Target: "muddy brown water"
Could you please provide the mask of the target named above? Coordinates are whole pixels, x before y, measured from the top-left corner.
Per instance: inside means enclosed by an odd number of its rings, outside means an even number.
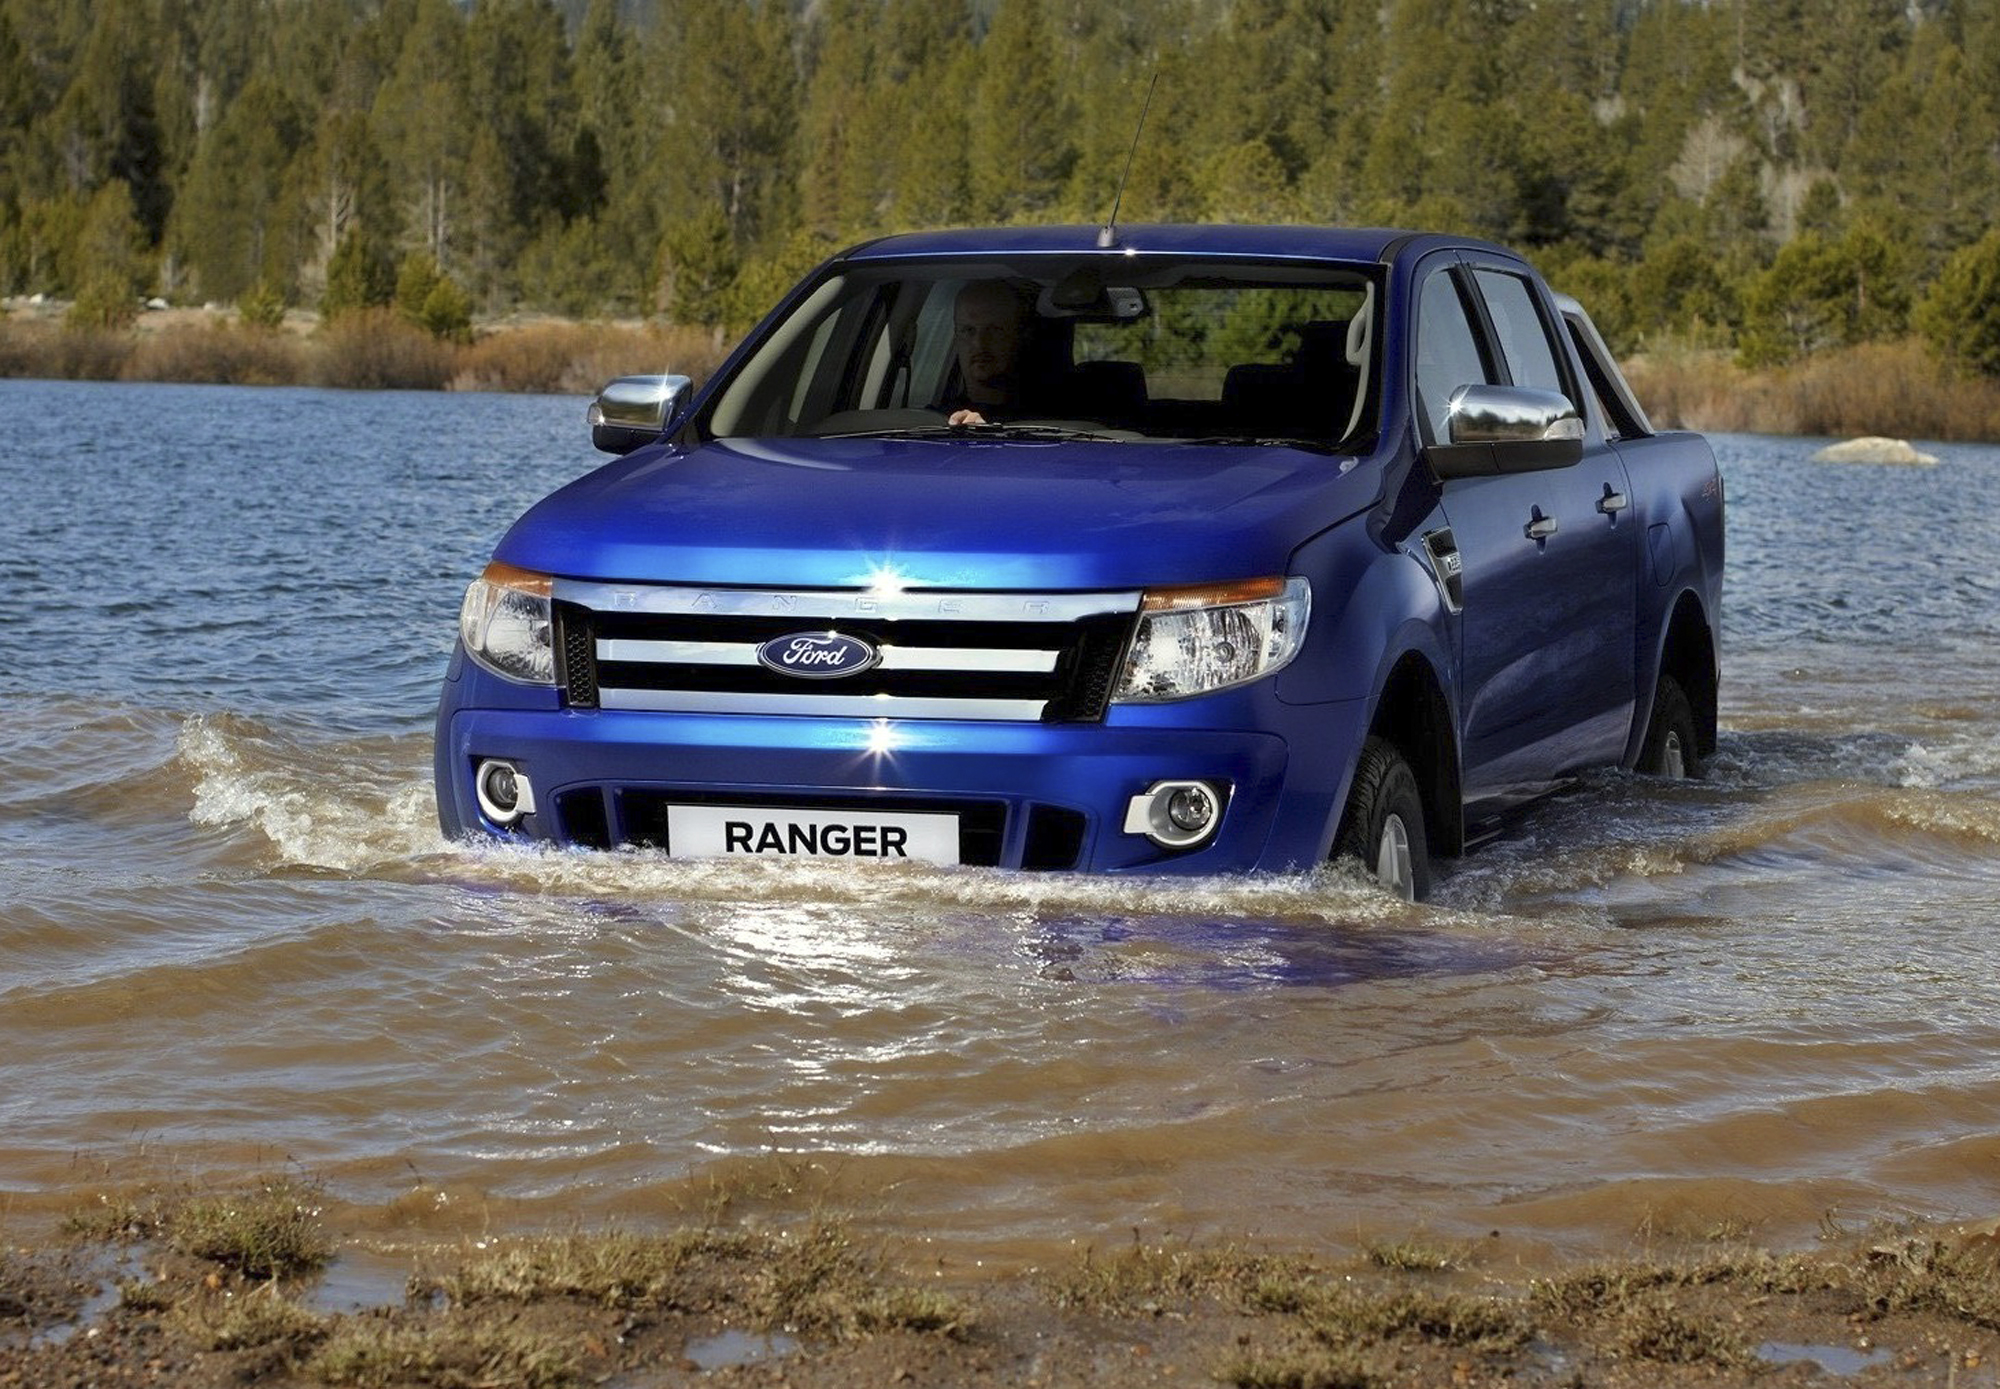
[[[1812,464],[1813,440],[1718,437],[1730,506],[1722,751],[1708,783],[1663,785],[1606,773],[1549,802],[1442,876],[1435,904],[1408,909],[1340,875],[1161,883],[913,869],[675,863],[644,854],[528,853],[443,843],[431,817],[428,720],[462,585],[524,502],[591,464],[576,400],[3,382],[0,728],[0,1221],[50,1219],[105,1176],[164,1173],[208,1184],[284,1169],[311,1174],[359,1224],[457,1204],[518,1225],[670,1218],[708,1178],[766,1161],[833,1173],[883,1227],[1003,1263],[1075,1244],[1158,1235],[1342,1245],[1377,1233],[1508,1234],[1554,1250],[1626,1249],[1657,1236],[1734,1229],[1799,1242],[1824,1225],[2000,1215],[2000,586],[1992,562],[2000,449],[1933,444],[1934,469]]]

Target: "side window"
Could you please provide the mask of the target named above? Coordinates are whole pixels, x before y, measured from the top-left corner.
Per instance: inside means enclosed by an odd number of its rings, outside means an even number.
[[[1416,354],[1416,379],[1418,410],[1424,425],[1426,443],[1447,443],[1445,424],[1451,394],[1462,385],[1492,383],[1454,276],[1447,270],[1439,270],[1426,278],[1420,294]]]
[[[1611,374],[1616,371],[1599,353],[1598,345],[1593,342],[1595,334],[1585,321],[1566,317],[1566,324],[1579,360],[1583,363],[1586,378],[1604,420],[1607,436],[1620,439],[1644,436],[1649,430],[1632,406],[1627,404],[1628,396],[1614,385]]]
[[[954,307],[958,293],[967,282],[960,280],[943,280],[932,285],[916,319],[911,357],[912,386],[904,403],[923,407],[943,397],[953,360]]]
[[[790,405],[788,419],[794,426],[803,418],[808,407],[808,391],[818,383],[827,344],[837,324],[839,315],[831,312],[821,322],[810,338],[803,363],[797,375],[797,382]]]
[[[1570,395],[1552,343],[1527,281],[1516,275],[1482,269],[1475,273],[1490,319],[1515,385],[1531,387]]]

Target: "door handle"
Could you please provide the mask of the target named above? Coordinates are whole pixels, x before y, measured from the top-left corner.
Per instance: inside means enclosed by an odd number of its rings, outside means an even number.
[[[1614,516],[1628,507],[1628,496],[1624,493],[1615,491],[1608,482],[1604,489],[1604,495],[1597,503],[1597,511],[1608,516]]]
[[[1559,526],[1557,520],[1553,517],[1544,515],[1539,507],[1534,507],[1532,518],[1524,527],[1524,534],[1526,538],[1540,542],[1557,533]]]

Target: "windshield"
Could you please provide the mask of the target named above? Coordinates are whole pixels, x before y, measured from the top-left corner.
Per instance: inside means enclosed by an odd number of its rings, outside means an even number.
[[[994,433],[1251,443],[1277,439],[1328,448],[1364,439],[1372,430],[1373,290],[1362,268],[1134,257],[1112,255],[882,263],[845,268],[820,285],[767,333],[716,398],[704,426],[718,437],[897,435],[948,439]]]

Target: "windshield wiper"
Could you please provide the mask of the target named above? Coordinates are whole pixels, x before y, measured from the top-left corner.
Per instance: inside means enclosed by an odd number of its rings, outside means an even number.
[[[1067,426],[1024,423],[989,422],[963,425],[936,424],[863,430],[818,436],[826,438],[948,438],[997,440],[1018,439],[1073,441],[1126,442],[1129,435],[1107,433]]]
[[[1335,442],[1326,439],[1297,436],[1273,436],[1249,434],[1234,434],[1164,440],[1158,441],[1187,445],[1265,447],[1288,447],[1307,451],[1334,454],[1344,452]]]

